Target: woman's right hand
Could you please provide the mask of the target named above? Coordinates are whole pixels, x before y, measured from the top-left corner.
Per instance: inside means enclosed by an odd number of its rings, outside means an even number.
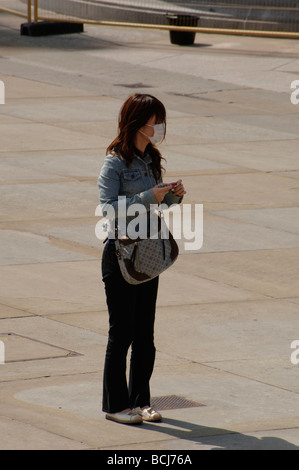
[[[160,183],[152,188],[155,198],[158,204],[160,204],[163,200],[166,195],[172,187],[171,184],[167,185],[169,184]]]

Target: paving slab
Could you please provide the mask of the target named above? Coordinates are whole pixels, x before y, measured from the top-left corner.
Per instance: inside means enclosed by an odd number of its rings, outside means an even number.
[[[69,450],[88,450],[89,447],[79,442],[75,442],[70,439],[55,435],[55,433],[44,431],[37,427],[35,427],[29,424],[18,421],[16,419],[1,417],[0,421],[1,435],[1,450],[58,450],[62,449]]]
[[[68,141],[67,148],[78,148],[78,146],[89,148],[98,146],[100,138],[87,136],[87,135],[66,130],[56,126],[50,126],[45,124],[31,123],[26,123],[21,124],[18,130],[19,139],[17,142],[14,138],[16,130],[16,124],[1,124],[1,134],[3,135],[2,148],[2,152],[17,151],[22,149],[27,151],[45,149],[60,149],[66,146],[66,141]]]
[[[0,107],[0,190],[1,202],[0,229],[0,340],[4,346],[6,362],[0,365],[0,449],[87,450],[162,450],[166,452],[220,449],[299,449],[298,365],[291,362],[292,342],[298,339],[298,173],[298,108],[290,102],[290,82],[298,78],[298,41],[292,40],[197,34],[194,46],[185,48],[171,44],[168,32],[86,25],[84,34],[35,38],[19,36],[19,19],[1,12],[1,37],[0,78],[6,85],[6,104]],[[155,336],[157,359],[151,383],[152,398],[174,395],[178,398],[195,401],[199,406],[163,410],[163,423],[130,427],[107,421],[101,411],[102,379],[108,331],[108,318],[101,268],[102,241],[95,237],[95,210],[98,204],[97,178],[108,146],[115,135],[119,108],[128,95],[134,91],[155,94],[166,104],[168,117],[167,139],[160,147],[165,156],[166,181],[183,178],[187,193],[183,201],[187,204],[203,204],[204,246],[195,252],[184,249],[183,240],[178,240],[181,252],[176,264],[160,277]]]
[[[32,313],[39,315],[58,312],[95,311],[100,310],[106,307],[106,302],[104,296],[104,292],[101,283],[100,260],[92,260],[94,261],[80,262],[63,263],[62,261],[55,263],[37,263],[29,265],[15,265],[2,267],[1,277],[3,280],[1,292],[1,296],[3,300],[3,304],[16,308],[23,307]],[[61,285],[61,275],[66,281]],[[89,283],[89,290],[85,289]]]
[[[200,154],[203,158],[216,160],[220,163],[228,163],[245,168],[267,172],[281,172],[282,177],[288,169],[289,172],[286,176],[296,176],[296,172],[298,168],[297,149],[298,142],[297,139],[292,140],[270,140],[264,145],[258,141],[253,141],[249,143],[239,142],[210,143],[206,144]],[[192,155],[200,153],[194,148],[190,145],[188,154]]]
[[[218,282],[225,279],[226,284],[264,295],[276,298],[293,297],[298,297],[297,268],[297,264],[298,248],[288,249],[262,250],[242,252],[204,253],[200,253],[200,262],[195,263],[191,256],[183,254],[177,264],[177,269],[179,273],[187,275],[193,264],[193,273],[199,277]]]
[[[252,224],[256,226],[261,226],[276,230],[280,230],[286,233],[282,236],[283,240],[287,233],[297,234],[299,233],[299,207],[285,207],[283,208],[262,208],[257,210],[235,211],[227,211],[215,212],[217,215]]]
[[[84,213],[90,217],[95,215],[95,209],[98,204],[98,195],[95,191],[96,187],[96,181],[79,183],[73,179],[70,181],[54,182],[50,189],[48,182],[38,181],[34,185],[29,182],[23,182],[20,184],[0,186],[0,192],[4,207],[2,208],[1,221],[10,220],[27,220],[31,218],[33,213],[37,217],[42,219],[55,218],[68,218],[71,214],[79,216]],[[26,193],[27,204],[21,204],[21,201]],[[78,198],[82,200],[79,205]],[[86,211],[88,205],[88,213]]]
[[[255,171],[251,172],[245,171],[238,172],[240,173],[232,172],[225,174],[203,174],[201,175],[189,173],[184,175],[184,181],[189,189],[188,194],[185,199],[186,203],[195,203],[199,201],[203,204],[205,210],[237,210],[242,206],[243,210],[252,209],[278,207],[289,207],[296,206],[298,198],[297,189],[297,183],[289,178],[284,178],[277,174],[272,174]]]
[[[272,431],[270,437],[267,432],[248,433],[244,434],[240,433],[227,432],[220,436],[216,435],[212,435],[208,437],[203,436],[199,438],[185,439],[180,439],[179,444],[179,450],[186,450],[200,451],[207,450],[278,450],[298,450],[298,442],[297,429],[293,430]],[[172,452],[178,451],[178,442],[174,438],[159,444],[151,443],[139,445],[113,447],[115,451],[132,450],[156,450]],[[166,458],[163,462],[167,463]]]
[[[34,180],[36,182],[45,180],[48,181],[53,177],[53,183],[55,179],[60,178],[60,181],[75,178],[79,179],[83,181],[88,178],[96,184],[95,172],[99,172],[105,157],[104,149],[93,148],[89,149],[60,149],[56,150],[17,151],[12,151],[6,152],[1,155],[1,166],[4,172],[1,176],[1,180],[8,184],[10,181],[27,183],[25,182]]]
[[[299,171],[293,170],[291,171],[287,171],[283,172],[285,171],[280,172],[280,176],[284,176],[289,178],[298,179],[299,179]]]
[[[20,317],[25,316],[31,315],[31,314],[21,309],[17,309],[12,307],[10,307],[4,304],[0,304],[0,318]]]
[[[30,233],[10,230],[0,230],[0,241],[1,247],[5,247],[5,250],[1,249],[0,254],[1,258],[0,265],[10,265],[31,264],[52,261],[72,261],[85,259],[93,259],[93,257],[83,254],[76,253],[54,246],[49,243],[49,238]]]
[[[209,252],[240,251],[267,249],[292,248],[298,248],[299,237],[296,233],[292,233],[292,229],[289,230],[283,223],[283,217],[280,218],[282,210],[287,208],[281,209],[272,209],[276,214],[276,224],[275,228],[266,222],[268,216],[265,216],[264,222],[257,223],[257,220],[261,220],[262,214],[259,213],[267,209],[248,210],[249,214],[246,222],[241,221],[243,214],[246,221],[245,211],[242,211],[242,217],[238,218],[238,211],[217,211],[217,217],[207,214],[204,219],[204,234],[203,245],[200,250],[202,253]],[[292,219],[288,217],[288,225]],[[235,223],[231,223],[233,219]]]

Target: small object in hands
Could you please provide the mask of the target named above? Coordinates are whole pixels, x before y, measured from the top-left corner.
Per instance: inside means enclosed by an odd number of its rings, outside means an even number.
[[[174,182],[170,183],[162,183],[158,186],[162,187],[166,187],[170,186],[168,187],[173,188],[177,185],[177,182]]]

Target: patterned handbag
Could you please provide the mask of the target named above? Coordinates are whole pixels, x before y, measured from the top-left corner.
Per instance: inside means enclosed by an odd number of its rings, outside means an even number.
[[[118,238],[116,232],[115,243],[116,253],[120,269],[123,276],[126,281],[131,284],[139,284],[150,280],[156,277],[171,266],[177,258],[179,253],[179,248],[170,231],[167,238],[162,238],[161,228],[158,232],[158,238],[131,239],[128,237]]]

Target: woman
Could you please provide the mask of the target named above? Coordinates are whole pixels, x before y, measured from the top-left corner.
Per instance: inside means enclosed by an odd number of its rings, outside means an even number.
[[[155,312],[159,277],[137,285],[131,285],[124,280],[120,271],[115,251],[114,234],[111,232],[103,251],[102,264],[102,273],[109,315],[109,335],[106,353],[103,382],[103,409],[108,419],[127,424],[136,424],[144,421],[161,421],[161,415],[151,408],[149,383],[155,362],[154,328]],[[98,181],[100,200],[104,215],[108,205],[113,207],[117,226],[118,208],[118,196],[125,196],[126,209],[133,204],[143,204],[148,212],[151,204],[165,203],[169,205],[180,202],[185,192],[181,179],[173,189],[162,184],[161,154],[155,145],[164,139],[166,130],[166,112],[163,104],[152,95],[133,94],[123,104],[119,117],[119,133],[115,140],[110,144]],[[126,378],[126,357],[131,345],[131,354],[129,387]]]

